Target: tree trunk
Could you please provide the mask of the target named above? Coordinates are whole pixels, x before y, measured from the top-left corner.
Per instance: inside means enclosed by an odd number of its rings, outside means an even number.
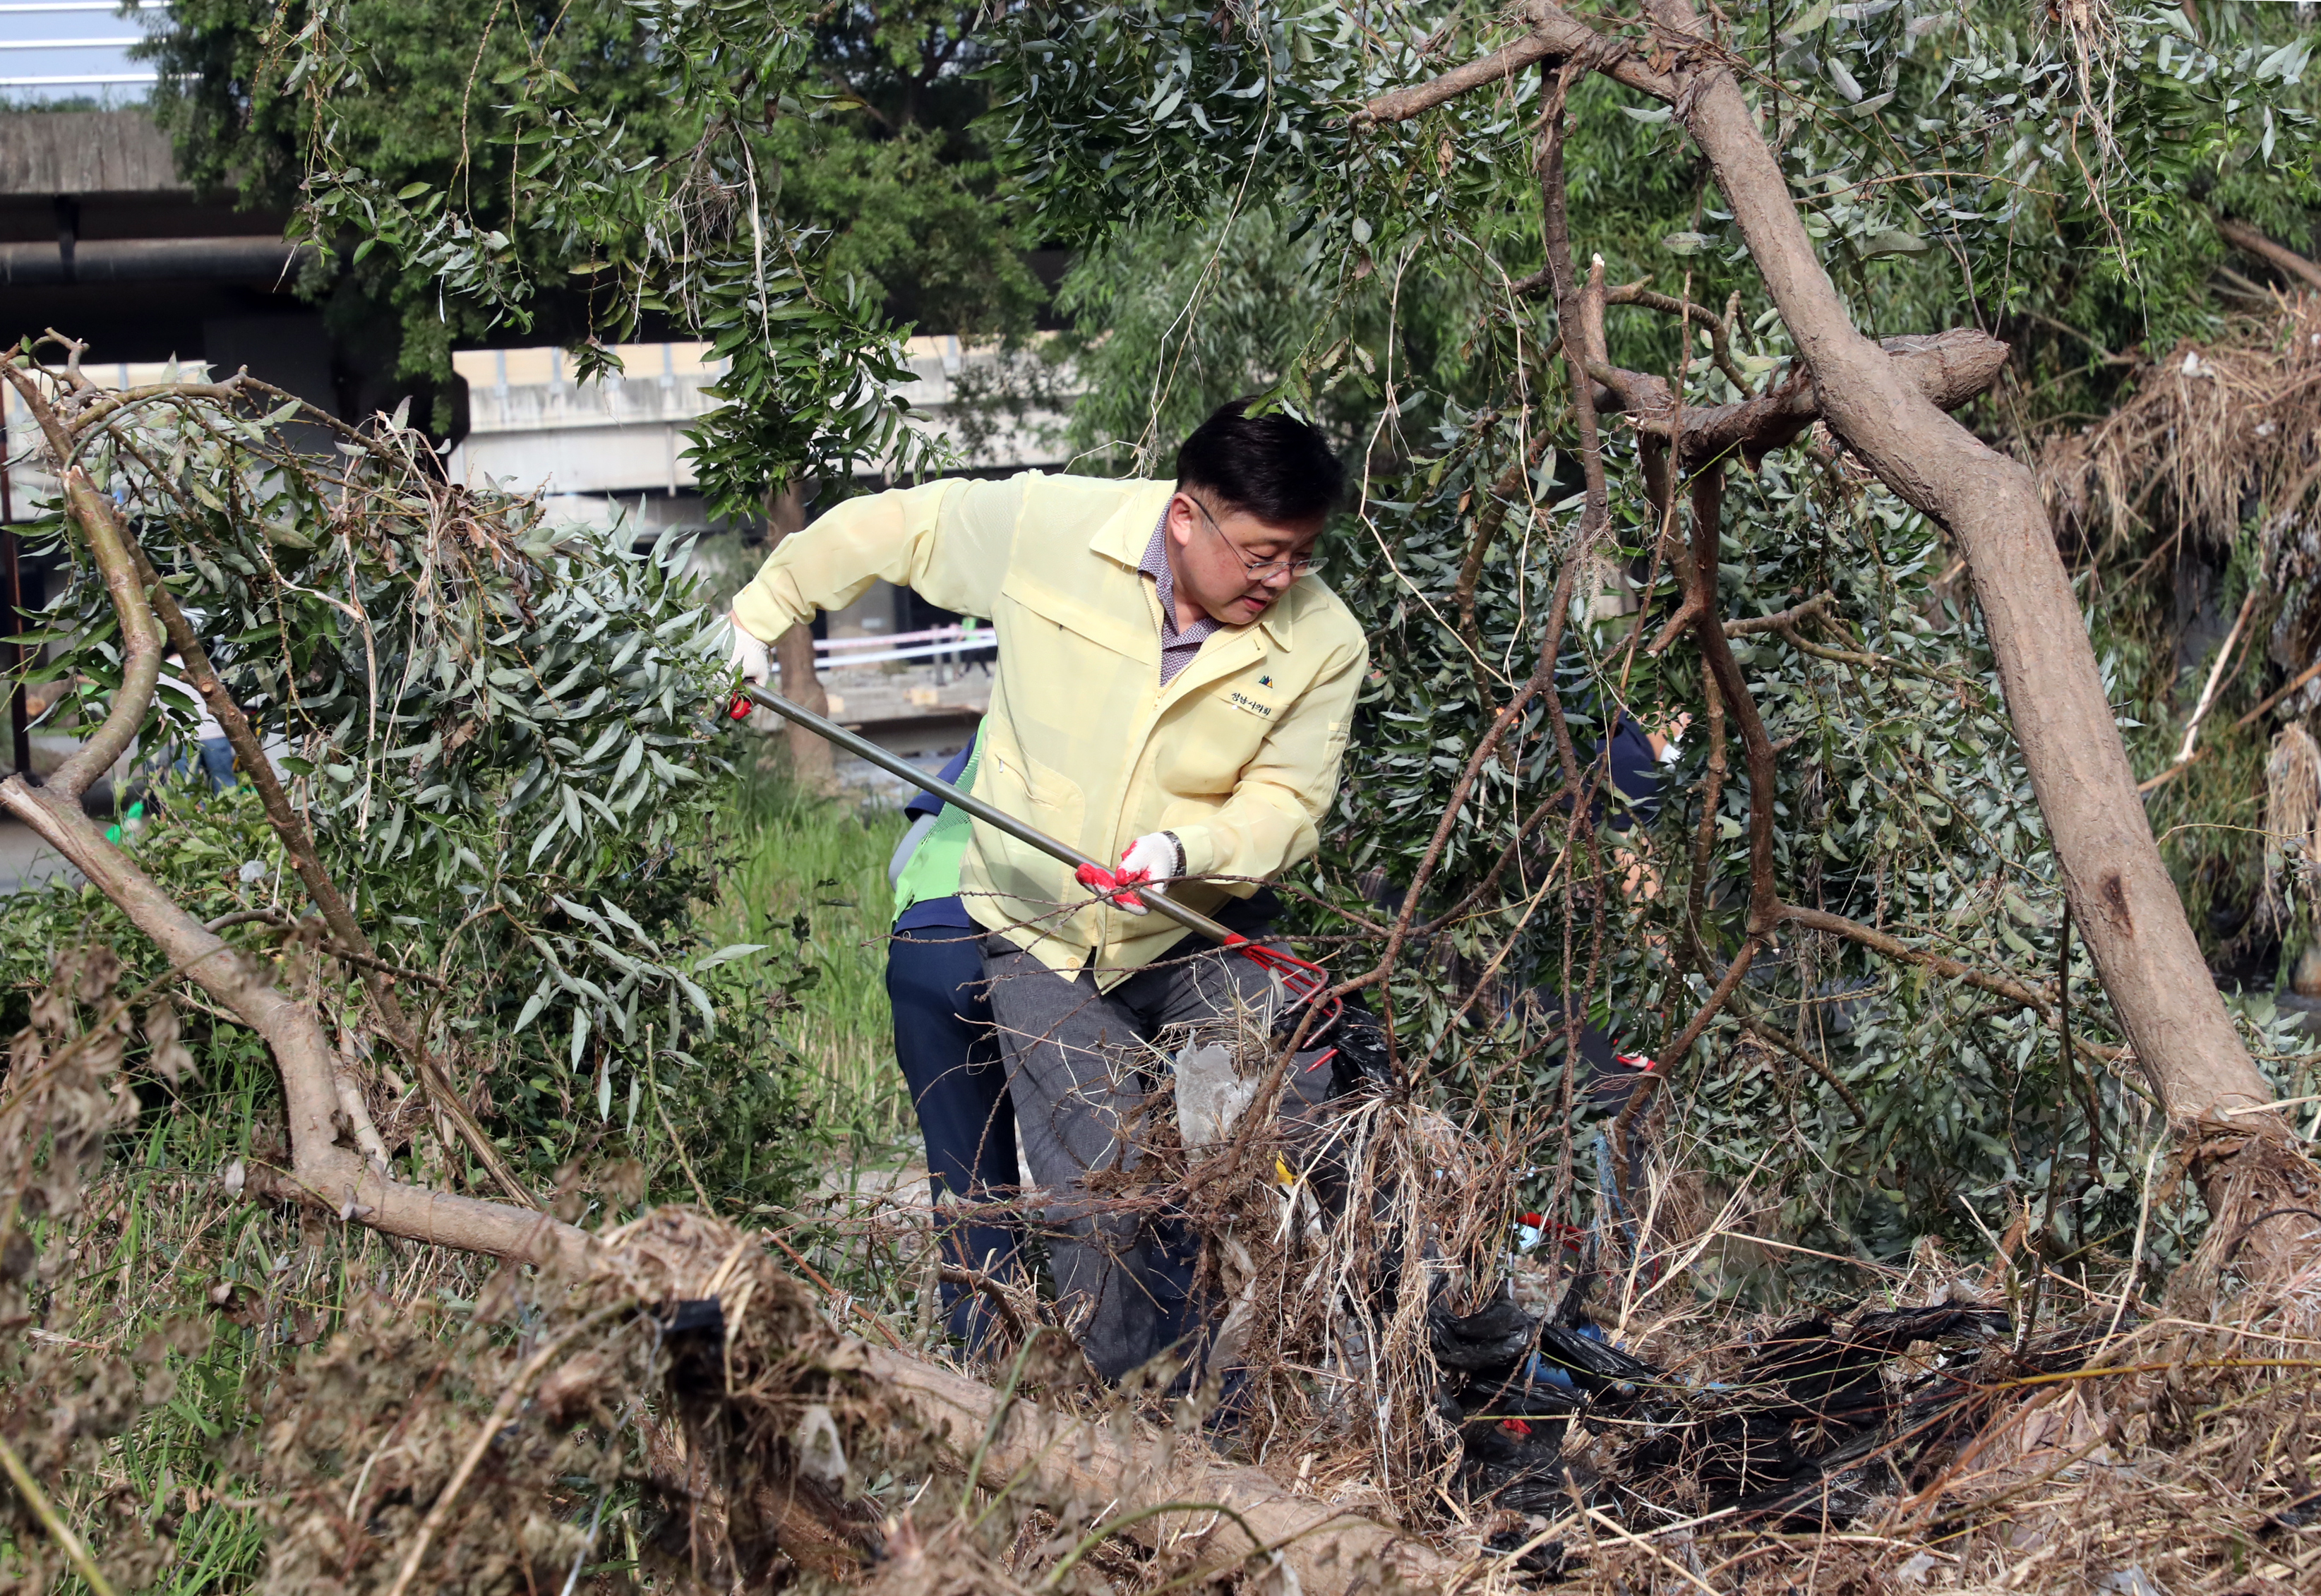
[[[1942,413],[1852,322],[1812,247],[1779,167],[1735,80],[1706,48],[1690,45],[1678,71],[1679,115],[1708,160],[1769,290],[1814,378],[1830,427],[1893,491],[1952,533],[1967,559],[2016,735],[2062,871],[2068,901],[2139,1062],[2180,1135],[2225,1112],[2267,1103],[2272,1095],[2230,1022],[2153,839],[2052,528],[2028,469],[1990,449]],[[1688,0],[1645,0],[1662,37],[1703,34]],[[2224,1152],[2200,1174],[2204,1189],[2222,1190]],[[2193,1149],[2217,1145],[2215,1135],[2199,1135]],[[2263,1116],[2240,1122],[2256,1131]]]
[[[785,632],[774,645],[783,698],[820,716],[828,716],[828,697],[815,672],[814,642],[809,625],[800,624]],[[799,780],[815,793],[830,793],[836,786],[832,748],[826,742],[801,725],[785,722],[793,771]],[[794,482],[768,497],[769,548],[772,549],[806,525],[806,497],[801,486]]]

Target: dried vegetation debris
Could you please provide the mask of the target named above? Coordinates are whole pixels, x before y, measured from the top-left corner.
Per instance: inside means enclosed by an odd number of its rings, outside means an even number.
[[[2314,1424],[2314,1305],[2269,1298],[2300,1327],[2270,1350],[2301,1346],[2302,1357],[2269,1356],[2245,1327],[2159,1316],[2116,1333],[2101,1303],[2016,1347],[2001,1312],[1961,1303],[1861,1312],[1840,1327],[1815,1319],[1700,1348],[1684,1382],[1613,1387],[1611,1401],[1577,1400],[1555,1454],[1563,1489],[1548,1491],[1543,1470],[1475,1470],[1501,1511],[1483,1521],[1491,1546],[1577,1590],[1754,1591],[1823,1588],[1896,1593],[1920,1590],[2152,1592],[2256,1596],[2321,1585],[2321,1494],[2311,1488],[2321,1444]]]
[[[1967,1270],[1931,1254],[1881,1299],[1819,1315],[1754,1316],[1695,1298],[1686,1276],[1727,1215],[1658,1199],[1631,1255],[1617,1226],[1596,1237],[1596,1257],[1508,1260],[1494,1192],[1512,1190],[1501,1154],[1440,1116],[1355,1091],[1319,1124],[1278,1130],[1261,1119],[1188,1151],[1156,1112],[1145,1159],[1113,1200],[1189,1213],[1207,1237],[1208,1290],[1240,1318],[1238,1396],[1220,1378],[1172,1400],[1162,1379],[1123,1396],[1101,1391],[1037,1297],[1016,1298],[1019,1328],[978,1380],[848,1335],[765,1236],[687,1208],[658,1208],[596,1237],[587,1269],[564,1279],[508,1267],[484,1283],[472,1307],[435,1302],[425,1269],[379,1277],[324,1341],[292,1333],[295,1292],[210,1294],[210,1310],[272,1338],[254,1444],[224,1443],[271,1521],[264,1588],[378,1593],[852,1588],[913,1596],[1167,1590],[1561,1589],[1589,1592],[1989,1590],[2255,1596],[2321,1586],[2321,1268],[2312,1195],[2259,1181],[2216,1217],[2212,1246],[2157,1306],[2101,1294],[2025,1336],[1997,1306],[2009,1262]],[[169,1573],[176,1514],[168,1498],[141,1499],[107,1447],[174,1393],[172,1368],[213,1332],[188,1316],[129,1350],[53,1335],[13,1338],[0,1430],[130,1589]],[[123,1079],[132,1010],[101,957],[71,954],[14,1052],[1,1145],[12,1213],[82,1214],[102,1137],[134,1110]],[[38,1584],[63,1571],[34,1515],[10,1496],[11,1573]],[[10,1328],[35,1327],[44,1264],[14,1230],[6,1255]],[[1330,1540],[1361,1517],[1403,1527],[1357,1539]],[[2242,1279],[2251,1245],[2266,1252],[2262,1287]],[[321,1255],[332,1227],[312,1219],[305,1249]]]
[[[40,1301],[67,1263],[67,1255],[36,1246],[32,1233],[43,1221],[68,1227],[84,1210],[86,1189],[101,1164],[106,1137],[135,1122],[140,1108],[123,1062],[134,1037],[135,1003],[115,994],[122,964],[110,948],[88,944],[59,952],[45,987],[34,995],[28,1025],[7,1044],[8,1072],[0,1086],[0,1441],[35,1481],[77,1473],[101,1473],[105,1444],[177,1393],[168,1355],[198,1351],[210,1333],[198,1320],[176,1319],[144,1335],[132,1351],[37,1336]],[[0,1530],[24,1550],[23,1581],[35,1590],[62,1570],[41,1521],[40,1507],[17,1488],[0,1492]],[[113,1560],[130,1580],[151,1579],[170,1559],[169,1526],[158,1515],[131,1513],[122,1526]],[[173,1011],[152,1037],[156,1053],[177,1047]]]
[[[2183,343],[2134,369],[2134,393],[2099,421],[2035,445],[2038,480],[2059,537],[2075,539],[2100,573],[2157,542],[2157,550],[2127,577],[2131,586],[2156,562],[2197,552],[2214,559],[2240,548],[2253,512],[2262,509],[2253,549],[2253,581],[2279,594],[2280,604],[2271,618],[2268,655],[2282,670],[2298,671],[2321,651],[2321,615],[2311,600],[2321,588],[2321,520],[2303,513],[2321,476],[2321,294],[2278,300],[2271,315],[2235,319],[2216,340]],[[2286,708],[2308,710],[2321,695],[2310,687]]]
[[[269,1591],[525,1591],[563,1588],[576,1568],[607,1559],[596,1543],[613,1500],[644,1504],[637,1570],[665,1589],[759,1588],[805,1573],[835,1577],[868,1564],[882,1514],[862,1502],[856,1457],[876,1458],[876,1469],[927,1468],[928,1440],[860,1374],[860,1345],[839,1334],[756,1236],[688,1208],[662,1208],[602,1236],[588,1275],[571,1281],[502,1271],[469,1316],[415,1315],[383,1299],[362,1306],[323,1350],[279,1383],[268,1402],[264,1456],[286,1506],[266,1584]]]
[[[2303,496],[2299,488],[2321,451],[2321,295],[2283,299],[2271,317],[2235,320],[2223,337],[2205,343],[2184,342],[2137,369],[2134,394],[2094,425],[2053,438],[2039,451],[2039,480],[2057,531],[2115,551],[2133,545],[2144,525],[2174,525],[2210,548],[2229,548],[2238,537],[2251,501],[2273,506],[2276,515]]]

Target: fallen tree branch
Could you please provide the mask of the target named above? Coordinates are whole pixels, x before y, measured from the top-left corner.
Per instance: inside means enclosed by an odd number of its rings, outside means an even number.
[[[1124,1517],[1174,1502],[1227,1507],[1286,1562],[1308,1596],[1352,1591],[1379,1572],[1390,1572],[1420,1590],[1451,1590],[1461,1566],[1411,1537],[1355,1511],[1286,1491],[1259,1469],[1202,1462],[1147,1424],[1055,1411],[1026,1400],[1005,1401],[992,1387],[898,1352],[861,1344],[861,1368],[880,1388],[905,1402],[929,1429],[964,1453],[980,1439],[985,1476],[1037,1478],[1048,1500],[1103,1502],[1107,1517]],[[1169,1545],[1203,1568],[1239,1566],[1250,1554],[1212,1522],[1206,1533],[1187,1536],[1174,1524]],[[1147,1518],[1145,1534],[1157,1534],[1161,1525]]]
[[[2317,659],[2290,681],[2235,723],[2235,730],[2245,729],[2287,698],[2321,675],[2321,659]],[[2139,794],[2147,794],[2165,785],[2207,755],[2209,747],[2205,746],[2195,751],[2188,757],[2137,785]]]
[[[1731,351],[1731,321],[1737,309],[1738,293],[1734,295],[1723,317],[1707,307],[1654,291],[1648,287],[1648,278],[1607,287],[1605,297],[1606,306],[1635,306],[1678,316],[1707,328],[1711,333],[1713,362],[1743,395],[1751,394],[1754,387],[1747,371],[1739,365]],[[1529,297],[1552,289],[1552,273],[1545,268],[1506,284],[1507,292],[1515,298]]]
[[[1771,632],[1788,632],[1810,620],[1823,617],[1836,600],[1834,592],[1825,590],[1789,608],[1768,616],[1725,621],[1722,628],[1727,639]]]
[[[2215,223],[2219,236],[2235,248],[2261,259],[2316,288],[2321,288],[2321,265],[2274,241],[2253,225],[2220,217]]]
[[[91,549],[120,619],[123,653],[121,681],[105,717],[94,733],[45,782],[43,789],[77,807],[89,786],[129,751],[151,705],[162,662],[161,631],[136,595],[137,576],[123,545],[108,502],[79,467],[61,470],[68,507],[74,519],[90,528]],[[45,411],[37,391],[12,362],[0,356],[0,371],[35,408],[36,419]],[[57,440],[51,424],[51,445]]]
[[[1596,405],[1623,408],[1640,433],[1674,444],[1677,464],[1707,467],[1694,480],[1695,513],[1691,549],[1667,538],[1684,592],[1683,602],[1649,652],[1659,652],[1686,629],[1696,633],[1717,698],[1731,707],[1742,734],[1750,780],[1750,907],[1746,939],[1708,998],[1660,1056],[1666,1062],[1682,1055],[1731,997],[1762,940],[1782,924],[1794,923],[1849,936],[1886,956],[1928,968],[2047,1013],[2046,997],[2003,976],[1992,976],[1825,912],[1794,907],[1780,899],[1772,875],[1770,829],[1776,754],[1731,653],[1729,637],[1779,631],[1807,652],[1862,666],[1898,664],[1883,657],[1811,645],[1799,633],[1799,623],[1823,614],[1826,595],[1783,614],[1726,625],[1716,618],[1714,601],[1723,458],[1736,451],[1748,460],[1792,441],[1822,415],[1823,399],[1809,364],[1771,393],[1707,410],[1688,410],[1663,379],[1615,369],[1603,355],[1600,313],[1610,298],[1597,266],[1585,293],[1574,292],[1557,190],[1545,187],[1548,267],[1515,286],[1519,292],[1551,285],[1556,289],[1563,356],[1590,385]],[[1951,408],[1984,390],[2005,365],[2007,346],[1977,332],[1957,330],[1931,337],[1889,340],[1881,348],[1889,378],[1909,384],[1922,404]],[[1543,178],[1560,151],[1559,91],[1543,117]],[[1656,1082],[1642,1081],[1614,1124],[1616,1158],[1625,1132]],[[1590,406],[1576,408],[1586,433]],[[1585,59],[1600,66],[1611,59],[1601,51]],[[1674,313],[1691,318],[1679,300]]]
[[[1664,1066],[1681,1056],[1698,1039],[1745,975],[1762,940],[1754,935],[1744,937],[1741,947],[1704,1002],[1698,1008],[1684,1028],[1654,1058]],[[1624,1122],[1659,1081],[1661,1071],[1649,1071],[1620,1113]],[[1615,1127],[1625,1131],[1625,1124]]]
[[[428,972],[396,964],[368,955],[355,953],[333,942],[324,941],[319,950],[332,958],[375,970],[392,978],[411,980],[438,990],[447,990],[449,983]],[[277,910],[263,908],[233,912],[205,922],[205,929],[215,932],[242,924],[264,924],[281,931],[296,934],[299,927],[296,921]]]
[[[1773,807],[1778,778],[1774,750],[1740,670],[1716,606],[1725,466],[1717,463],[1695,478],[1692,484],[1693,513],[1692,579],[1704,597],[1694,625],[1695,637],[1716,678],[1720,693],[1741,734],[1749,784],[1750,909],[1747,928],[1752,936],[1763,936],[1772,931],[1781,907],[1774,877]]]
[[[2321,659],[2316,659],[2280,689],[2270,695],[2234,723],[2234,731],[2246,730],[2282,701],[2321,675]],[[2138,794],[2147,794],[2164,786],[2205,757],[2214,744],[2210,743],[2197,749],[2153,777],[2138,784]]]
[[[111,594],[128,643],[123,685],[105,725],[43,787],[77,798],[90,780],[125,750],[149,710],[161,665],[159,634],[163,630],[179,654],[192,686],[208,706],[258,791],[269,822],[347,960],[357,967],[387,1036],[411,1062],[436,1111],[451,1123],[478,1161],[509,1196],[536,1208],[537,1201],[516,1180],[416,1033],[387,978],[387,973],[412,974],[378,959],[365,932],[322,865],[310,833],[282,788],[254,727],[223,684],[175,597],[151,564],[117,506],[90,485],[85,472],[70,464],[86,430],[122,411],[119,405],[94,405],[78,415],[63,415],[14,360],[0,355],[0,373],[23,397],[63,474],[68,514],[92,548],[110,588],[125,581],[133,590]],[[61,339],[70,353],[75,391],[99,392],[77,372],[80,345]],[[209,385],[177,385],[189,397],[209,397]],[[225,390],[226,399],[239,397],[246,384],[239,378]],[[164,386],[140,393],[163,397],[178,389]]]
[[[2175,762],[2180,765],[2190,761],[2201,725],[2215,700],[2217,692],[2236,653],[2240,639],[2258,605],[2263,589],[2253,586],[2216,655],[2188,724]]]
[[[1353,114],[1356,125],[1392,123],[1408,119],[1503,78],[1507,68],[1499,61],[1502,54],[1518,50],[1529,51],[1529,63],[1577,59],[1628,87],[1666,102],[1674,102],[1679,86],[1675,78],[1652,68],[1630,51],[1627,41],[1604,34],[1554,7],[1531,0],[1515,14],[1532,24],[1532,32],[1523,41],[1425,82],[1374,97]]]
[[[1752,464],[1765,455],[1795,442],[1825,415],[1822,396],[1809,371],[1801,368],[1768,393],[1725,405],[1684,407],[1678,461],[1688,470],[1731,453]],[[1898,374],[1942,410],[1955,409],[1985,391],[2006,367],[2008,345],[1974,329],[1952,329],[1935,334],[1888,338],[1879,346],[1898,369]],[[1675,441],[1679,430],[1675,402],[1663,378],[1590,362],[1590,369],[1639,432]]]
[[[77,467],[64,470],[68,517],[86,544],[105,582],[126,647],[123,682],[98,734],[50,782],[35,789],[21,771],[0,782],[0,803],[70,863],[220,1008],[259,1034],[273,1055],[282,1084],[292,1158],[286,1194],[390,1235],[516,1259],[582,1261],[589,1244],[585,1233],[532,1210],[439,1193],[396,1181],[358,1151],[339,1145],[339,1120],[350,1115],[340,1089],[339,1062],[312,1004],[290,999],[172,898],[123,852],[110,844],[80,804],[81,788],[125,748],[150,706],[159,670],[161,634],[135,552],[113,506]],[[60,423],[14,362],[0,356],[0,374],[32,401],[52,449],[70,442]],[[378,1156],[375,1127],[363,1151]]]
[[[353,1151],[338,1145],[333,1116],[342,1110],[336,1085],[336,1056],[311,1005],[293,1000],[251,971],[232,948],[182,909],[125,854],[109,844],[78,803],[14,775],[0,784],[0,806],[21,820],[77,870],[222,1008],[259,1034],[273,1055],[281,1080],[292,1153],[291,1188],[306,1202],[391,1236],[539,1263],[558,1256],[578,1263],[588,1245],[585,1233],[534,1211],[429,1190],[387,1179]]]
[[[1667,476],[1664,442],[1647,437],[1644,447],[1649,497],[1660,498],[1664,529],[1656,547],[1665,552],[1679,583],[1680,601],[1644,651],[1648,657],[1658,657],[1691,629],[1709,609],[1712,580],[1706,586],[1699,571],[1697,551],[1688,543],[1688,534],[1677,533],[1667,520],[1676,498]],[[1653,487],[1655,475],[1662,479]]]
[[[1895,962],[1924,968],[1943,977],[2010,1000],[2044,1016],[2052,1011],[2049,995],[2003,975],[1993,974],[1941,954],[1910,946],[1895,936],[1843,916],[1801,906],[1782,904],[1778,917],[1783,923],[1834,935],[1865,947]]]
[[[1559,326],[1578,329],[1599,349],[1603,342],[1601,260],[1597,260],[1586,290],[1579,283],[1570,238],[1564,166],[1564,117],[1570,86],[1585,63],[1567,58],[1554,71],[1542,65],[1543,105],[1534,150],[1535,174],[1543,194],[1542,244],[1549,267],[1556,275]],[[1581,362],[1565,342],[1562,351],[1571,380],[1583,479],[1583,510],[1554,592],[1542,644],[1541,668],[1552,680],[1577,577],[1610,526],[1609,497],[1599,437],[1590,406],[1579,401],[1588,388]],[[1546,708],[1564,785],[1576,791],[1580,784],[1577,761],[1559,693],[1547,693]]]
[[[1711,334],[1711,360],[1742,395],[1749,395],[1753,388],[1748,373],[1740,366],[1731,351],[1731,325],[1739,297],[1736,290],[1725,314],[1720,316],[1706,306],[1652,291],[1642,282],[1614,287],[1606,291],[1606,305],[1632,305],[1651,309],[1705,326]]]
[[[2253,725],[2283,700],[2321,675],[2321,659],[2316,659],[2280,689],[2268,697],[2235,722],[2235,730],[2244,730]]]
[[[2270,1090],[2235,1032],[2154,842],[2052,531],[2031,474],[1953,423],[1896,360],[1856,329],[1802,225],[1793,194],[1736,79],[1687,0],[1643,0],[1674,83],[1678,116],[1703,153],[1811,377],[1831,430],[1899,497],[1954,534],[1970,567],[2020,748],[2060,862],[2073,912],[2135,1053],[2176,1125],[2188,1126],[2229,1108],[2270,1101]],[[1588,24],[1556,11],[1574,29]]]
[[[1714,603],[1724,466],[1716,463],[1693,479],[1694,518],[1689,551],[1678,551],[1687,597],[1678,615],[1688,618],[1715,689],[1715,702],[1725,706],[1740,729],[1749,781],[1750,907],[1742,951],[1682,1031],[1657,1056],[1667,1064],[1683,1056],[1730,997],[1760,943],[1785,924],[1843,936],[1890,960],[1927,969],[2048,1015],[2052,1010],[2049,997],[2021,983],[1909,945],[1894,936],[1827,911],[1791,904],[1781,898],[1774,875],[1772,823],[1777,776],[1776,753],[1729,645],[1731,635],[1777,629],[1803,647],[1796,622],[1806,612],[1818,613],[1834,596],[1825,593],[1779,615],[1735,623],[1720,622]],[[1650,1092],[1652,1084],[1641,1081],[1622,1115],[1623,1122]]]

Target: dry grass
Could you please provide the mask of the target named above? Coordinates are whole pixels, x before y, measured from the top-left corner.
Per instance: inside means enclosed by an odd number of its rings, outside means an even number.
[[[2138,370],[2134,395],[2093,426],[2049,442],[2039,455],[2039,479],[2058,532],[2077,535],[2094,547],[2098,563],[2139,543],[2146,528],[2164,527],[2219,550],[2235,545],[2251,499],[2268,506],[2271,536],[2312,488],[2315,461],[2321,459],[2321,296],[2307,296],[2281,302],[2274,317],[2237,323],[2225,338],[2202,346],[2186,342]]]
[[[2207,1252],[2153,1300],[2137,1281],[2058,1273],[2009,1241],[1998,1263],[1965,1264],[1928,1248],[1813,1331],[1710,1300],[1732,1258],[1760,1249],[1745,1191],[1709,1200],[1663,1131],[1636,1196],[1637,1243],[1598,1236],[1593,1315],[1657,1373],[1582,1403],[1521,1463],[1522,1506],[1459,1457],[1493,1422],[1441,1409],[1440,1319],[1485,1305],[1511,1272],[1519,1304],[1562,1302],[1570,1261],[1504,1254],[1515,1154],[1413,1107],[1358,1094],[1302,1127],[1252,1117],[1209,1147],[1186,1149],[1164,1093],[1136,1131],[1145,1155],[1108,1201],[1193,1215],[1209,1240],[1205,1279],[1250,1376],[1238,1429],[1206,1430],[1219,1390],[1170,1404],[1151,1387],[1106,1394],[1044,1324],[1053,1307],[1019,1291],[999,1376],[1054,1409],[1162,1418],[1160,1448],[1251,1459],[1290,1493],[1397,1520],[1461,1568],[1459,1589],[1506,1591],[1556,1573],[1561,1589],[1617,1596],[1679,1592],[2002,1591],[2264,1596],[2320,1585],[2321,1204],[2287,1157],[2230,1197]],[[52,1279],[37,1340],[19,1345],[1,1427],[125,1585],[373,1592],[759,1589],[797,1583],[906,1592],[1154,1591],[1203,1581],[1281,1585],[1261,1559],[1225,1572],[1241,1549],[1215,1513],[1130,1525],[1029,1471],[964,1481],[972,1435],[940,1442],[864,1370],[863,1342],[933,1346],[927,1212],[892,1194],[819,1233],[803,1283],[784,1245],[699,1212],[662,1208],[603,1234],[599,1264],[572,1281],[502,1272],[238,1200],[214,1181],[99,1172],[93,1134],[126,1114],[120,1064],[129,1029],[95,972],[80,998],[50,997],[11,1072],[12,1108],[38,1108],[52,1139],[0,1145],[14,1208],[36,1190],[45,1263],[18,1249],[11,1285]],[[1942,1304],[1941,1327],[1880,1348],[1850,1418],[1800,1396],[1782,1347],[1868,1344],[1870,1328]],[[189,1390],[234,1345],[251,1426],[226,1436],[195,1488],[196,1448],[151,1444]],[[216,1480],[239,1495],[240,1560],[205,1575],[187,1557],[194,1521],[220,1509]],[[32,1521],[14,1515],[0,1549],[18,1583],[66,1573]],[[1994,1328],[2008,1273],[2041,1276],[2050,1308],[2031,1336]],[[1261,1081],[1263,1044],[1243,1036],[1241,1065]],[[2239,1277],[2253,1249],[2268,1261],[2262,1290]],[[158,1224],[172,1230],[166,1255],[138,1242]]]

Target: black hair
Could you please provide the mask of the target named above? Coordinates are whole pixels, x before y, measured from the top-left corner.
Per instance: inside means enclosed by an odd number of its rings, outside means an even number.
[[[1186,439],[1176,458],[1178,487],[1206,488],[1225,506],[1277,525],[1302,523],[1325,514],[1337,506],[1344,488],[1344,470],[1320,431],[1284,413],[1249,415],[1250,398],[1238,398],[1221,406]]]

